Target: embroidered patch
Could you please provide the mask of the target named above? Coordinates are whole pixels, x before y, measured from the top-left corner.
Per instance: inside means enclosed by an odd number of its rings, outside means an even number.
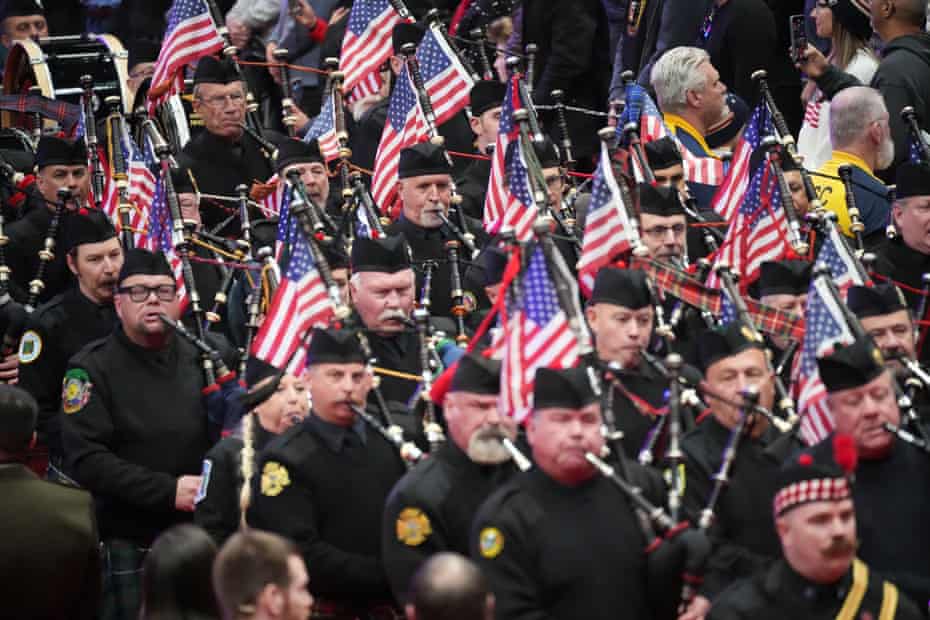
[[[208,459],[204,459],[203,461],[201,477],[201,482],[194,500],[194,504],[198,504],[207,497],[208,488],[212,470],[212,461]]]
[[[497,557],[502,551],[504,544],[504,538],[502,533],[497,528],[489,527],[481,530],[479,537],[479,549],[482,556],[489,559]]]
[[[62,408],[65,414],[70,415],[79,411],[86,405],[89,400],[91,394],[92,384],[86,371],[79,368],[75,368],[67,371],[63,379],[62,400]]]
[[[36,360],[42,352],[42,341],[38,333],[33,330],[28,330],[23,335],[21,340],[18,355],[21,364],[28,364]]]
[[[409,507],[402,510],[397,519],[396,524],[396,535],[398,540],[409,546],[417,546],[423,543],[432,533],[431,524],[426,514],[421,509]]]
[[[261,480],[261,493],[266,496],[273,497],[278,495],[291,483],[287,469],[282,465],[276,462],[270,461],[264,465]]]

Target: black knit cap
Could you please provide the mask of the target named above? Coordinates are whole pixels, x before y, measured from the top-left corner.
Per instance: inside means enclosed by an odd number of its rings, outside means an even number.
[[[0,383],[0,449],[11,453],[20,452],[28,447],[36,427],[38,412],[38,405],[34,397],[21,388]]]
[[[42,3],[35,0],[6,0],[0,9],[0,20],[12,17],[18,17],[36,15],[44,15],[45,11]]]
[[[276,171],[281,174],[285,168],[293,164],[306,163],[321,163],[325,165],[325,160],[322,155],[317,140],[312,140],[309,142],[293,139],[283,140],[279,145],[275,162]]]
[[[817,360],[820,378],[828,392],[833,392],[856,388],[866,384],[875,379],[885,370],[884,359],[879,349],[871,338],[867,336],[857,340],[849,345],[837,344],[833,352]]]
[[[452,378],[448,393],[457,392],[466,392],[485,395],[497,395],[500,390],[501,362],[475,353],[468,353],[459,359],[455,373]]]
[[[677,215],[685,215],[677,188],[662,186],[658,186],[654,187],[647,183],[641,183],[637,186],[639,191],[640,211],[643,213],[666,217]]]
[[[664,137],[644,144],[644,151],[649,165],[652,170],[663,170],[674,166],[683,164],[683,158],[674,140],[668,136]]]
[[[872,31],[870,20],[871,15],[870,10],[869,0],[829,0],[828,3],[834,16],[844,28],[858,38],[863,40],[867,40],[871,37]]]
[[[129,277],[135,275],[166,275],[175,278],[172,270],[163,252],[159,251],[154,253],[148,250],[140,248],[134,248],[125,252],[123,264],[118,277],[118,284],[120,284]]]
[[[813,265],[810,261],[796,260],[764,261],[761,266],[758,284],[759,296],[782,294],[799,295],[808,293]]]
[[[897,199],[907,198],[917,196],[930,196],[930,165],[925,164],[905,162],[898,166],[896,174],[896,183],[895,194]]]
[[[246,411],[250,411],[270,398],[276,391],[285,373],[281,370],[254,356],[250,356],[247,361],[244,380],[248,391],[240,395],[239,399]],[[267,378],[273,378],[266,384],[257,388],[255,386]]]
[[[36,150],[35,161],[38,169],[51,165],[87,165],[87,154],[86,145],[83,139],[72,141],[52,136],[41,136]]]
[[[318,364],[330,364],[367,363],[366,359],[355,331],[349,330],[314,328],[311,337],[306,360],[307,367]]]
[[[871,287],[858,285],[850,287],[847,293],[847,306],[858,318],[864,318],[889,314],[899,311],[909,309],[902,292],[892,283],[879,283]]]
[[[502,281],[504,272],[509,261],[509,257],[504,251],[497,247],[492,245],[488,245],[483,249],[481,257],[481,265],[483,269],[484,277],[484,286],[492,286]]]
[[[540,164],[541,168],[553,168],[561,166],[559,151],[554,142],[549,137],[544,135],[543,140],[538,142],[533,141],[533,147]]]
[[[452,174],[452,168],[447,159],[443,148],[428,142],[422,142],[401,151],[398,167],[398,178],[401,179],[426,175],[443,174]]]
[[[338,244],[333,244],[331,245],[324,245],[322,249],[330,269],[338,269],[349,268],[350,262],[348,254],[340,248],[334,247]]]
[[[409,250],[404,234],[399,234],[376,239],[359,237],[352,243],[351,268],[353,273],[368,272],[375,272],[394,273],[411,268]]]
[[[424,36],[426,31],[425,27],[418,23],[401,22],[394,26],[392,33],[392,44],[394,55],[401,55],[401,49],[405,44],[410,43],[418,45]]]
[[[117,236],[115,228],[109,217],[101,209],[82,208],[67,217],[64,221],[64,230],[65,236],[64,251],[69,252],[79,245],[106,241]]]
[[[227,58],[219,59],[212,56],[205,56],[198,61],[194,76],[194,85],[211,83],[223,85],[242,80],[241,79],[235,69],[234,62]]]
[[[536,411],[549,408],[559,408],[580,409],[598,400],[597,396],[593,390],[588,375],[583,367],[557,370],[540,366],[535,373],[533,409]]]
[[[738,354],[752,348],[764,350],[765,346],[764,341],[761,336],[746,325],[738,321],[733,321],[727,324],[707,329],[699,335],[696,354],[698,367],[705,373],[710,366],[721,360]]]
[[[487,111],[497,107],[501,107],[506,93],[506,85],[496,80],[483,80],[475,83],[470,92],[470,105],[471,113],[475,118]]]
[[[828,439],[789,458],[776,474],[776,492],[773,502],[773,512],[776,517],[784,514],[794,508],[807,503],[825,501],[840,501],[852,497],[848,477],[854,472],[858,459],[855,442],[849,435],[835,434]]]
[[[589,304],[605,303],[620,306],[634,310],[640,309],[652,305],[653,301],[651,297],[646,275],[642,270],[634,269],[622,269],[610,266],[605,266],[597,272]]]

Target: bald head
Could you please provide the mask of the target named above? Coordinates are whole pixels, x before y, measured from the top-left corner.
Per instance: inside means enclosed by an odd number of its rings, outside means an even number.
[[[435,554],[422,565],[412,579],[406,610],[408,620],[474,620],[478,619],[491,620],[493,616],[493,596],[489,593],[486,580],[476,566],[468,559],[458,554],[447,552]]]
[[[910,25],[922,28],[925,26],[927,7],[926,0],[894,0],[894,6],[895,10],[894,15],[897,19]]]

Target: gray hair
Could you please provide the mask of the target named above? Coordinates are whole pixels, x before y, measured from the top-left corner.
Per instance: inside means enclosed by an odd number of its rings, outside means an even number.
[[[833,149],[842,149],[855,143],[868,129],[869,125],[887,113],[884,100],[880,92],[873,88],[861,86],[844,89],[833,98],[830,104],[830,135]]]
[[[684,110],[687,106],[687,92],[702,90],[707,86],[706,76],[698,70],[701,64],[710,61],[709,54],[701,48],[684,46],[674,48],[663,54],[653,67],[651,74],[651,84],[656,93],[659,106],[663,112],[676,113]]]

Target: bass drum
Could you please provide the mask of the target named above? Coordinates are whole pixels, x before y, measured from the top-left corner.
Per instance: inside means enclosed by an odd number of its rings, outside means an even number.
[[[124,114],[129,112],[131,103],[127,86],[128,72],[128,53],[117,38],[109,34],[66,36],[16,41],[9,51],[4,71],[3,94],[40,94],[44,97],[79,105],[83,92],[80,81],[81,76],[89,75],[93,78],[94,104],[95,112],[102,116],[107,110],[101,109],[106,98],[115,95],[120,97]],[[22,114],[4,111],[2,117],[4,126],[21,125]],[[46,119],[44,125],[48,129],[55,127],[56,122]]]

